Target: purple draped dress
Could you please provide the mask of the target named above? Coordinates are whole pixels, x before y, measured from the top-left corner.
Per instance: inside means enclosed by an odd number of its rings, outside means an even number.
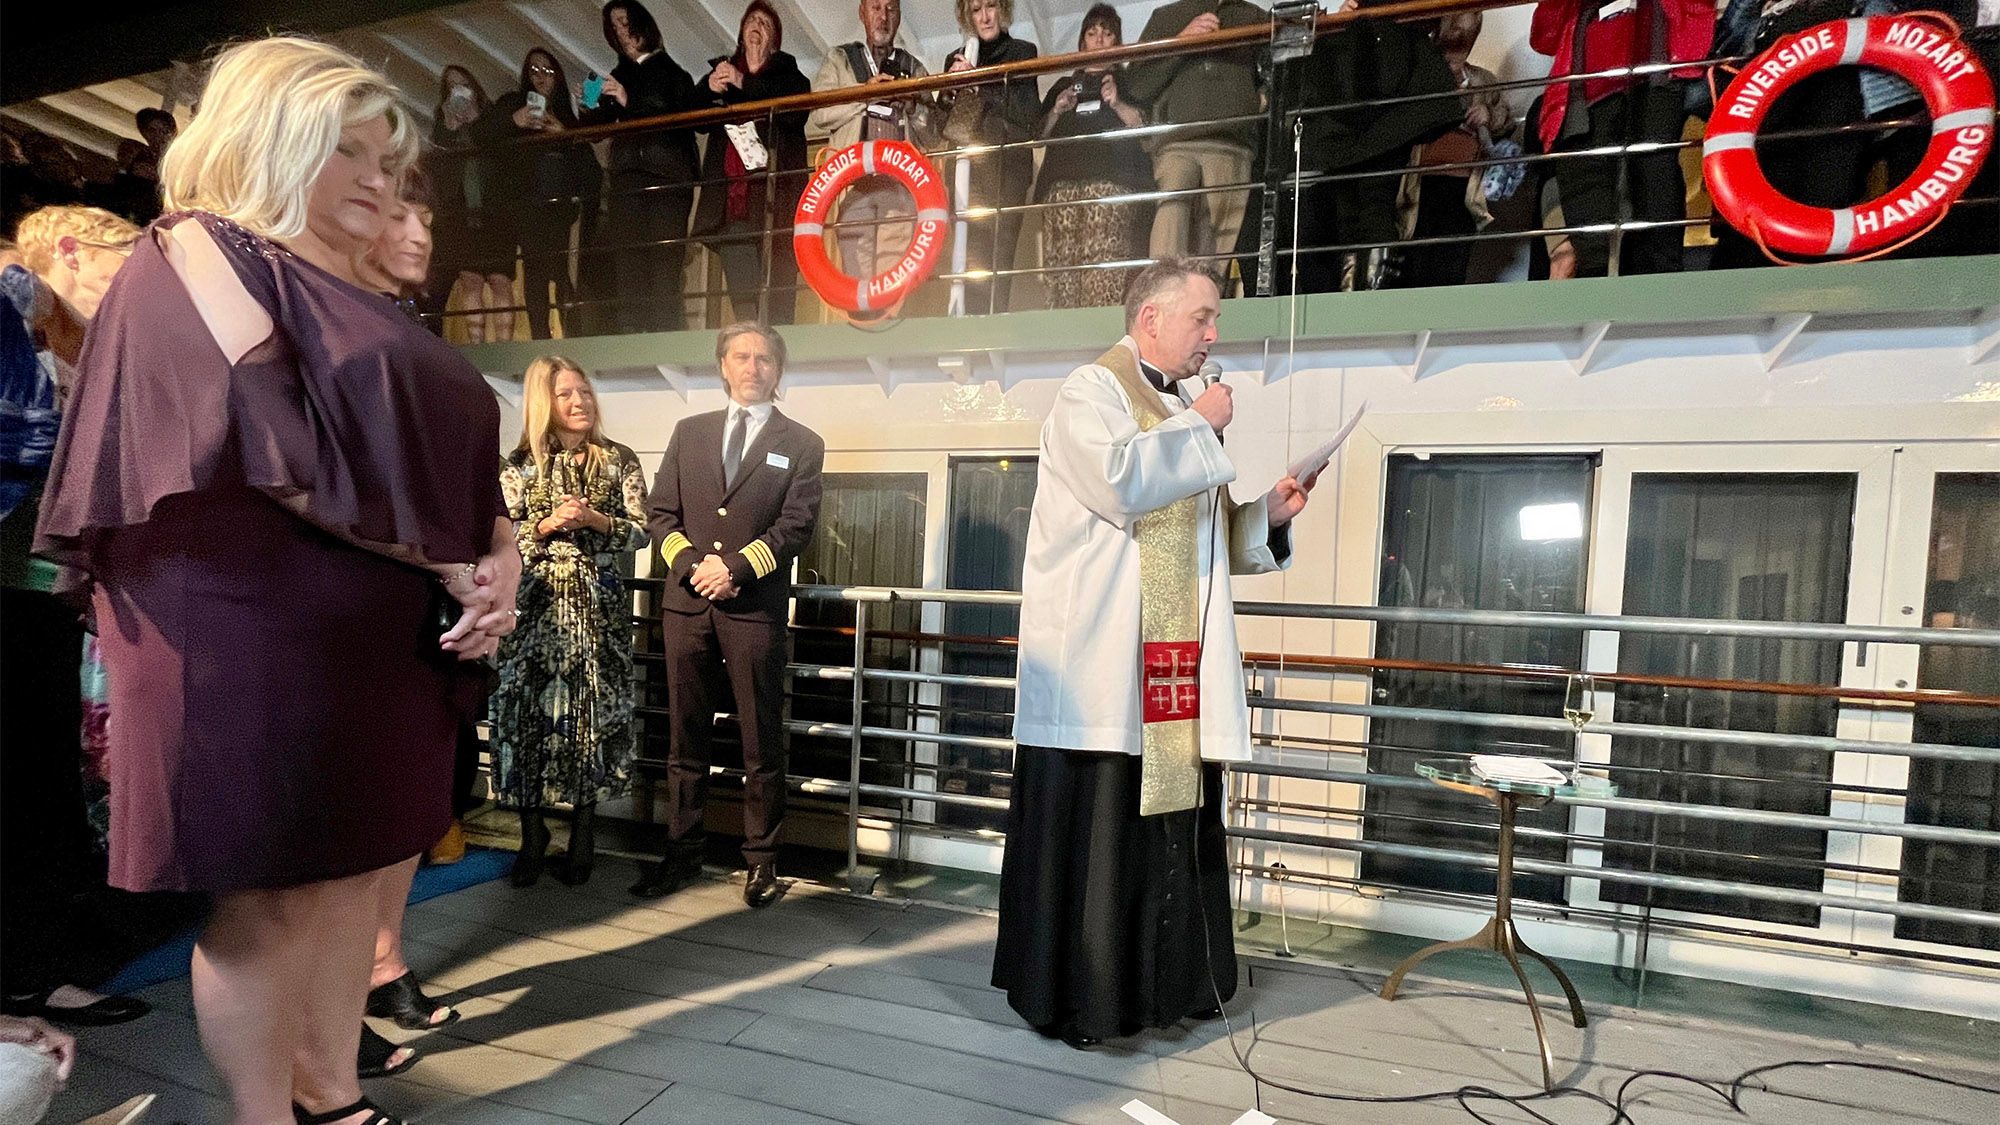
[[[197,212],[159,221],[201,221],[275,325],[272,336],[230,365],[153,235],[143,238],[107,294],[89,333],[41,511],[37,551],[87,572],[110,686],[111,883],[131,891],[277,888],[367,872],[418,854],[442,836],[451,815],[450,789],[457,728],[479,680],[436,646],[430,573],[355,546],[321,529],[336,526],[365,541],[408,545],[435,562],[471,562],[490,548],[495,519],[505,514],[496,484],[499,411],[479,373],[452,348],[415,325],[385,297],[352,286],[225,219]],[[305,502],[311,523],[278,501]]]

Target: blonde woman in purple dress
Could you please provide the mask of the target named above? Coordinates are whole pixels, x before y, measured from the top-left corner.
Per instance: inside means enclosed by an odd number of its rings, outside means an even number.
[[[493,653],[511,627],[520,560],[491,470],[498,457],[498,409],[477,370],[359,278],[354,264],[383,231],[401,172],[417,156],[417,129],[388,81],[335,47],[277,37],[235,46],[218,56],[193,123],[170,150],[161,171],[167,213],[138,244],[93,321],[40,515],[38,549],[87,573],[110,687],[111,882],[128,890],[207,890],[216,904],[193,954],[193,999],[204,1048],[228,1085],[236,1125],[395,1125],[359,1093],[356,1064],[383,871],[428,848],[446,829],[457,724],[478,681],[465,662]]]

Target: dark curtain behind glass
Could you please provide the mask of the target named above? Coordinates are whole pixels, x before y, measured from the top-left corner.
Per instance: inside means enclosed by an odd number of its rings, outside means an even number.
[[[1855,480],[1847,474],[1638,474],[1633,480],[1623,608],[1625,615],[1834,623],[1845,621]],[[1825,815],[1830,805],[1830,753],[1623,737],[1612,740],[1613,778],[1623,796],[1713,806]],[[1612,811],[1607,814],[1604,866],[1816,891],[1823,889],[1824,832]],[[1838,642],[1627,634],[1620,641],[1619,671],[1685,677],[1833,685],[1840,681],[1842,649]],[[1830,736],[1836,732],[1837,700],[1740,692],[1625,685],[1616,691],[1616,721],[1704,728]],[[1817,907],[1606,882],[1601,895],[1610,901],[1808,926],[1818,922]]]
[[[950,589],[1021,590],[1029,514],[1039,472],[1036,458],[955,458],[951,464],[947,583]],[[1012,689],[945,686],[941,728],[948,733],[1011,738],[1014,702]],[[940,747],[940,790],[1005,799],[1010,795],[1011,761],[1007,751],[949,746]],[[954,636],[1014,638],[1018,634],[1019,610],[1012,606],[946,604],[943,631]],[[945,673],[1010,677],[1017,668],[1017,647],[967,642],[947,642],[942,650]],[[942,805],[937,809],[939,822],[970,828],[1001,829],[1005,817],[1002,812]]]
[[[820,518],[811,544],[800,554],[798,574],[802,583],[917,587],[922,585],[927,473],[825,473]],[[794,662],[840,666],[852,664],[857,603],[800,599],[795,604]],[[912,669],[916,646],[909,640],[878,636],[887,633],[913,634],[921,627],[920,604],[902,602],[868,607],[871,637],[868,658],[870,667]],[[847,682],[794,677],[791,682],[794,720],[848,724],[852,714],[852,685]],[[846,738],[793,735],[790,770],[797,775],[845,779],[849,776],[850,744]],[[865,686],[865,725],[910,726],[911,684],[872,681]],[[864,782],[904,786],[908,743],[871,739],[864,744]]]
[[[1389,459],[1380,605],[1579,612],[1583,606],[1594,455],[1395,457]],[[1582,639],[1578,631],[1386,623],[1378,628],[1376,656],[1450,663],[1579,667]],[[1407,789],[1369,786],[1363,830],[1367,839],[1491,853],[1496,843],[1492,805],[1438,788]],[[1525,754],[1550,758],[1573,758],[1573,739],[1561,733],[1380,719],[1372,724],[1368,757],[1370,773],[1414,779],[1417,761],[1475,753]],[[1407,671],[1382,671],[1373,678],[1375,703],[1476,712],[1560,717],[1564,696],[1564,681]],[[1467,868],[1372,854],[1362,856],[1363,879],[1417,887],[1491,894],[1494,876]],[[1563,840],[1532,837],[1531,830],[1566,832],[1566,810],[1556,808],[1519,814],[1518,855],[1560,861],[1566,857]],[[1541,901],[1562,902],[1564,887],[1559,877],[1517,875],[1516,895]],[[1523,508],[1564,523],[1574,508],[1568,528],[1527,525],[1526,532],[1554,537],[1524,538]]]
[[[1930,628],[2000,628],[2000,474],[1939,474],[1935,486],[1924,622]],[[1902,853],[1901,900],[2000,913],[2000,848],[1906,839]],[[1911,823],[2000,831],[2000,765],[1919,758],[1910,761],[1905,820]],[[1989,696],[2000,695],[2000,655],[1989,649],[1929,646],[1922,652],[1918,685]],[[1921,704],[1914,708],[1914,741],[2000,748],[2000,711],[1991,708]],[[1988,949],[2000,949],[2000,929],[1901,917],[1896,926],[1897,937]]]

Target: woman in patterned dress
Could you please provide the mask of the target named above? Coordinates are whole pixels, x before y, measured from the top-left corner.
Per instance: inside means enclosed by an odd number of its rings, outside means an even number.
[[[1131,269],[1073,268],[1145,258],[1152,208],[1144,203],[1108,204],[1095,201],[1116,195],[1153,190],[1152,161],[1138,139],[1127,137],[1098,141],[1061,143],[1047,147],[1034,194],[1037,203],[1058,204],[1043,211],[1042,251],[1052,308],[1121,305]],[[1101,67],[1087,67],[1052,87],[1044,102],[1040,136],[1053,139],[1091,135],[1144,125],[1141,109],[1120,97],[1117,73]],[[1116,9],[1100,2],[1086,13],[1079,35],[1078,51],[1102,51],[1122,43],[1122,24]]]
[[[525,376],[523,435],[519,447],[502,462],[501,481],[524,561],[519,630],[502,646],[499,684],[491,704],[500,796],[521,808],[522,842],[511,876],[515,886],[531,886],[540,876],[550,835],[541,815],[545,803],[570,802],[575,812],[568,855],[556,858],[556,877],[573,886],[587,881],[592,867],[594,806],[601,795],[623,793],[634,748],[631,724],[634,691],[630,597],[620,577],[621,562],[646,546],[645,511],[647,484],[634,451],[603,436],[592,383],[574,361],[547,355],[532,362]]]

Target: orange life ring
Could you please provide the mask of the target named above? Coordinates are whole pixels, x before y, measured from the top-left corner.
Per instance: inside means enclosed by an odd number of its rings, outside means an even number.
[[[797,207],[793,232],[795,254],[801,275],[825,302],[848,312],[871,312],[893,308],[929,276],[944,248],[949,224],[948,198],[940,172],[919,150],[901,140],[880,140],[851,145],[824,162],[809,180]],[[865,279],[848,276],[834,266],[826,248],[825,225],[837,195],[863,175],[885,174],[905,186],[916,202],[914,237],[898,263],[880,276]]]
[[[1740,72],[1717,103],[1707,129],[1703,150],[1703,175],[1717,214],[1770,250],[1818,257],[1862,255],[1923,232],[1962,194],[1992,148],[1995,117],[1995,88],[1976,55],[1958,36],[1957,24],[1939,13],[1921,12],[1828,22],[1782,38]],[[1839,210],[1807,206],[1777,192],[1757,164],[1755,135],[1771,105],[1800,79],[1843,65],[1864,65],[1893,73],[1912,83],[1922,95],[1931,117],[1932,136],[1922,164],[1905,180],[1875,200]]]

